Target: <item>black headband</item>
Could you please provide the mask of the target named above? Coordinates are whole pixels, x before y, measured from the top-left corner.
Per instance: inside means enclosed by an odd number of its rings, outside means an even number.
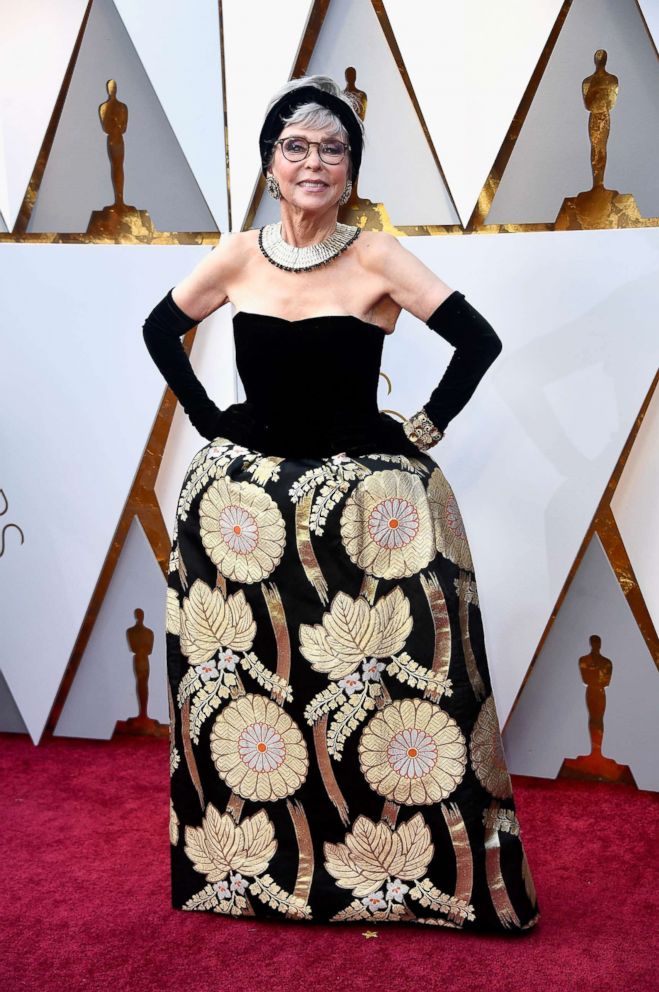
[[[261,129],[259,140],[263,176],[267,171],[267,163],[271,155],[273,143],[279,136],[283,127],[283,119],[287,117],[300,105],[310,102],[316,102],[330,109],[340,120],[348,134],[352,169],[352,182],[356,180],[361,163],[363,140],[359,118],[347,101],[312,84],[306,84],[290,91],[274,104],[267,114]]]

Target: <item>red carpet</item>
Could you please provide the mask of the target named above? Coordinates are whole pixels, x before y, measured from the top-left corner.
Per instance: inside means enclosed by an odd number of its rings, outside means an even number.
[[[170,908],[168,830],[169,778],[167,742],[132,738],[109,742],[49,738],[36,748],[25,735],[0,734],[0,767],[2,775],[2,950],[0,954],[0,988],[5,992],[97,992],[161,992],[226,992],[327,990],[369,992],[415,992],[435,989],[449,992],[642,992],[656,988],[657,878],[657,794],[601,784],[586,784],[513,776],[516,803],[542,914],[538,927],[523,936],[481,936],[410,925],[331,925],[245,920],[177,911]],[[374,939],[361,935],[367,929],[378,931]]]

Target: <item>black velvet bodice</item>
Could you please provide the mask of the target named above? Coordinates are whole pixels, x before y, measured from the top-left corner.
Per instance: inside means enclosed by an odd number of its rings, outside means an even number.
[[[262,453],[291,457],[323,457],[344,451],[350,455],[386,453],[417,457],[421,450],[407,438],[401,421],[377,409],[377,389],[385,330],[354,315],[323,315],[295,320],[240,310],[234,317],[234,336],[237,365],[248,399],[221,410],[212,400],[194,372],[180,337],[199,323],[177,305],[170,289],[147,317],[143,326],[144,340],[150,354],[193,425],[210,442],[219,436]],[[492,326],[456,289],[437,306],[425,323],[454,347],[454,355],[420,412],[441,432],[463,408],[503,346]]]
[[[276,316],[239,311],[233,318],[236,365],[246,393],[247,404],[253,408],[256,441],[261,451],[286,456],[325,456],[345,450],[375,452],[418,454],[418,450],[408,440],[399,421],[378,410],[377,393],[385,330],[354,315],[329,315],[290,320]]]

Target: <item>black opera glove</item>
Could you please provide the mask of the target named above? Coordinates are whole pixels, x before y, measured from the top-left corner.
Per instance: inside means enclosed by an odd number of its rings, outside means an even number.
[[[172,287],[161,301],[156,305],[143,324],[143,335],[145,343],[151,357],[197,431],[209,441],[223,435],[236,443],[249,446],[251,438],[252,418],[250,413],[251,403],[235,404],[222,411],[209,397],[204,387],[195,374],[181,341],[181,336],[201,322],[184,313],[172,298]]]
[[[439,305],[426,322],[428,326],[445,339],[456,349],[441,379],[422,408],[403,424],[407,437],[421,450],[425,451],[432,447],[443,437],[447,424],[463,409],[487,370],[502,350],[502,342],[490,324],[465,298],[464,294],[455,290]]]

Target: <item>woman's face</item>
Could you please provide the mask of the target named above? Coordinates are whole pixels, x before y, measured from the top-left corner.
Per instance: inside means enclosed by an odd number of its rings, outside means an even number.
[[[320,159],[318,145],[310,145],[308,157],[299,162],[291,162],[284,157],[281,146],[277,144],[274,157],[269,169],[276,179],[280,187],[282,199],[302,209],[323,211],[336,204],[344,190],[350,165],[349,151],[339,164],[327,164]],[[304,137],[310,141],[321,141],[337,137],[329,129],[316,130],[295,125],[288,125],[280,132],[279,139],[295,135]]]

